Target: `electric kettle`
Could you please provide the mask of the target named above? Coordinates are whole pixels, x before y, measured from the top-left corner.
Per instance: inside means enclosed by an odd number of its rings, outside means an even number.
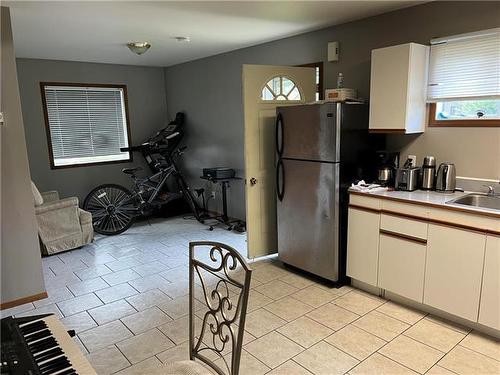
[[[456,169],[454,164],[450,163],[441,163],[439,166],[436,177],[436,191],[443,192],[454,192],[456,187]]]

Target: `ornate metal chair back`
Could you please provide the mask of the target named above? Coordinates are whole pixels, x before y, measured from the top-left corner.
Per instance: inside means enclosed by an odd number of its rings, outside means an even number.
[[[251,270],[245,260],[234,248],[218,242],[202,241],[189,243],[189,332],[190,360],[199,359],[218,373],[222,375],[238,375],[239,371],[245,322],[251,277]]]

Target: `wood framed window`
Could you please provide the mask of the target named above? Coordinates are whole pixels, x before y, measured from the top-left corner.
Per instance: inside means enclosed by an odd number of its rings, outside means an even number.
[[[456,101],[446,102],[429,103],[429,108],[428,123],[430,127],[500,127],[500,99],[493,99],[489,100]]]
[[[40,86],[51,169],[55,169],[113,163],[132,162],[132,156],[130,152],[121,152],[120,148],[129,146],[130,134],[130,128],[128,116],[127,89],[125,85],[41,82]]]
[[[427,97],[429,105],[429,126],[452,127],[500,127],[500,28],[494,28],[465,34],[433,39],[431,40]]]
[[[323,77],[324,77],[323,66],[323,62],[315,62],[317,63],[312,63],[299,65],[297,66],[304,67],[311,67],[315,68],[316,74],[316,101],[321,100],[324,98]]]

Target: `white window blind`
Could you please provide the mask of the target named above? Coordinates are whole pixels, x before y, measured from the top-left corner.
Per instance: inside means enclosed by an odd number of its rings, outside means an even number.
[[[126,160],[130,159],[130,152],[120,152],[120,147],[128,147],[129,142],[124,97],[124,89],[120,87],[90,87],[68,86],[44,86],[46,109],[50,134],[51,147],[54,167],[103,162]]]
[[[476,99],[500,98],[500,28],[473,33],[459,35],[452,37],[431,40],[428,88],[428,102]]]

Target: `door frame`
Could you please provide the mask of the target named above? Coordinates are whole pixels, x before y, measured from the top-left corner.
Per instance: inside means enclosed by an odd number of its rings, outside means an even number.
[[[278,106],[299,105],[315,100],[314,93],[309,101],[307,95],[302,86],[297,86],[301,96],[301,100],[297,100],[289,101],[285,100],[281,101],[278,100],[268,101],[261,99],[261,91],[266,83],[274,77],[283,76],[288,78],[295,82],[297,80],[285,71],[289,69],[308,68],[314,73],[316,68],[312,67],[285,66],[275,65],[243,64],[242,69],[242,97],[244,124],[244,152],[245,174],[245,204],[247,221],[247,258],[255,258],[272,254],[273,253],[263,253],[251,254],[251,237],[254,233],[250,227],[253,224],[248,220],[249,216],[249,197],[250,179],[253,177],[249,175],[250,168],[249,167],[249,135],[251,130],[249,126],[251,122],[246,107],[246,102],[250,99],[246,96],[245,77],[246,72],[253,68],[270,69],[276,69],[276,71],[270,74],[260,82],[255,98],[256,102],[267,106],[270,110],[274,109]],[[278,68],[284,68],[281,73]],[[276,248],[274,253],[278,251]]]

